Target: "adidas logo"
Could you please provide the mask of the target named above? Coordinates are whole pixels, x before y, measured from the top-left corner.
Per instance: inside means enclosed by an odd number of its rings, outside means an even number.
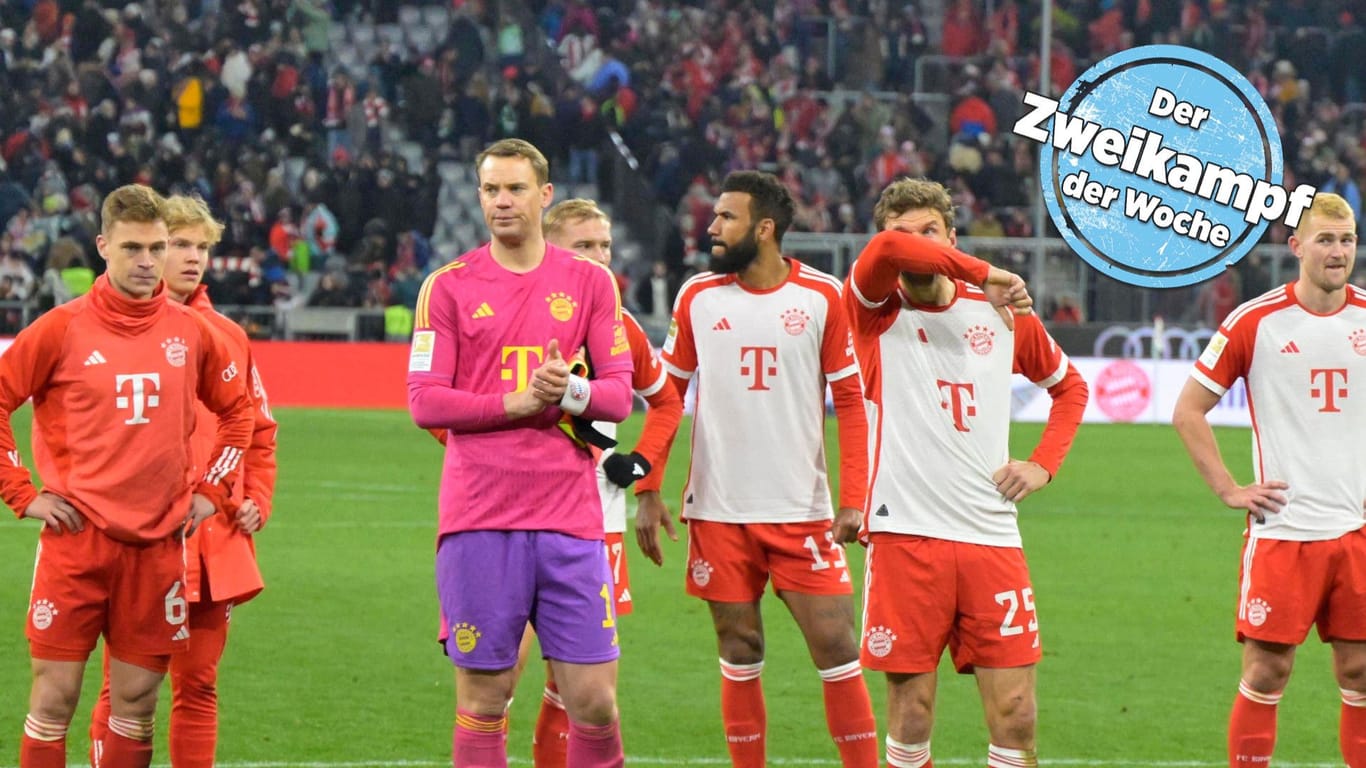
[[[1293,340],[1280,349],[1280,353],[1294,354],[1298,354],[1301,350]]]
[[[632,468],[633,475],[637,477],[644,477],[646,473],[643,467],[638,464],[634,464]]]
[[[723,317],[712,327],[712,330],[719,331],[731,330],[732,327],[727,318]]]
[[[172,641],[179,641],[188,640],[190,637],[190,633],[188,625],[182,625],[172,638]]]
[[[487,302],[483,302],[470,317],[476,319],[490,317],[494,316],[494,312]]]
[[[84,362],[84,366],[89,366],[103,364],[107,362],[106,358],[97,350],[94,350],[87,358]]]

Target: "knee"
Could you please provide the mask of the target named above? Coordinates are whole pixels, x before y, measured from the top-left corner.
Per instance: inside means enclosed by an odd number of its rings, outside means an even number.
[[[732,628],[718,633],[718,646],[720,657],[727,662],[734,664],[754,664],[762,662],[764,655],[764,639],[761,631],[756,628]]]
[[[1281,692],[1287,685],[1293,665],[1293,657],[1281,654],[1263,654],[1245,661],[1242,676],[1243,683],[1256,692],[1269,694]]]
[[[53,723],[70,723],[78,703],[80,688],[78,680],[76,685],[71,685],[66,681],[58,677],[35,672],[31,698],[30,714],[42,720]]]
[[[831,630],[811,638],[809,651],[813,661],[819,669],[824,670],[848,664],[859,659],[859,650],[852,625],[845,627],[832,627]]]
[[[1032,687],[1022,687],[1012,690],[1003,692],[988,704],[990,711],[989,724],[993,743],[1003,747],[1017,749],[1032,749],[1034,745],[1037,710],[1036,700]]]
[[[1338,657],[1335,661],[1334,666],[1335,674],[1339,687],[1344,690],[1358,692],[1366,692],[1366,655],[1358,654],[1348,658]]]
[[[572,696],[566,696],[561,692],[566,711],[572,721],[592,726],[604,726],[616,721],[618,715],[615,692],[611,686],[595,686],[586,690],[575,691]]]
[[[172,685],[173,707],[184,708],[216,710],[217,699],[216,686],[216,670],[203,668],[187,671],[172,671]]]

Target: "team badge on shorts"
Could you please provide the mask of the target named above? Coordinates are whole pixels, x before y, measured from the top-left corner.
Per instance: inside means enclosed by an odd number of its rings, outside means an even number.
[[[174,367],[183,367],[186,363],[187,359],[188,347],[182,338],[178,337],[172,337],[163,342],[161,346],[165,351],[167,362]]]
[[[482,635],[480,631],[472,624],[466,622],[462,622],[453,625],[451,629],[452,637],[454,638],[457,649],[462,653],[469,653],[473,651],[477,644],[478,640]]]
[[[879,658],[885,657],[891,652],[897,637],[889,628],[882,626],[875,626],[867,630],[865,644],[868,651],[872,656]]]
[[[712,572],[715,570],[708,562],[702,559],[697,559],[691,562],[690,571],[690,575],[694,583],[699,587],[705,588],[709,584]]]
[[[1246,611],[1247,620],[1253,627],[1260,627],[1265,623],[1272,609],[1265,601],[1260,598],[1253,598],[1248,604]]]
[[[59,613],[58,609],[48,600],[42,599],[34,603],[31,613],[31,619],[35,628],[41,631],[48,629],[51,625],[55,616]]]
[[[994,344],[994,332],[982,325],[971,326],[963,336],[974,353],[981,356],[987,355],[992,351]]]

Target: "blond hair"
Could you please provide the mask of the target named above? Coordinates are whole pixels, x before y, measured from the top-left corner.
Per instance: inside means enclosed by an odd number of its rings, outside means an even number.
[[[924,209],[938,211],[943,218],[947,230],[953,230],[955,225],[954,205],[948,191],[942,184],[924,179],[901,178],[884,189],[874,209],[874,222],[878,231],[883,230],[888,220],[912,210]]]
[[[101,233],[107,236],[112,229],[113,225],[120,222],[149,223],[165,220],[165,200],[152,188],[138,184],[129,184],[113,190],[104,200],[101,209]]]
[[[1310,206],[1302,215],[1294,233],[1298,239],[1311,231],[1310,222],[1314,217],[1319,216],[1329,219],[1355,221],[1354,211],[1343,197],[1334,193],[1317,192]]]
[[[543,185],[549,182],[549,168],[547,159],[534,145],[522,139],[510,138],[497,141],[490,145],[477,155],[475,162],[475,171],[477,176],[485,159],[489,157],[519,157],[527,159],[531,164],[539,185]]]
[[[220,242],[225,226],[214,218],[207,205],[201,198],[177,194],[166,198],[164,205],[164,218],[170,232],[197,226],[203,226],[211,246]]]
[[[594,201],[582,198],[570,198],[554,205],[544,215],[544,231],[547,236],[556,234],[564,227],[571,223],[591,219],[599,219],[610,224],[610,219],[606,213],[600,209]]]

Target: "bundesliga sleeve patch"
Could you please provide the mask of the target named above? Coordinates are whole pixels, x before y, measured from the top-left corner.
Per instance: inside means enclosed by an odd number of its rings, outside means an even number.
[[[1227,344],[1228,339],[1221,331],[1214,334],[1205,350],[1198,361],[1208,369],[1213,370],[1221,356]]]
[[[663,348],[663,352],[668,353],[672,353],[674,348],[678,332],[678,322],[676,318],[671,320],[665,342]]]
[[[410,353],[409,372],[431,372],[432,364],[435,341],[435,332],[430,330],[414,332]]]

